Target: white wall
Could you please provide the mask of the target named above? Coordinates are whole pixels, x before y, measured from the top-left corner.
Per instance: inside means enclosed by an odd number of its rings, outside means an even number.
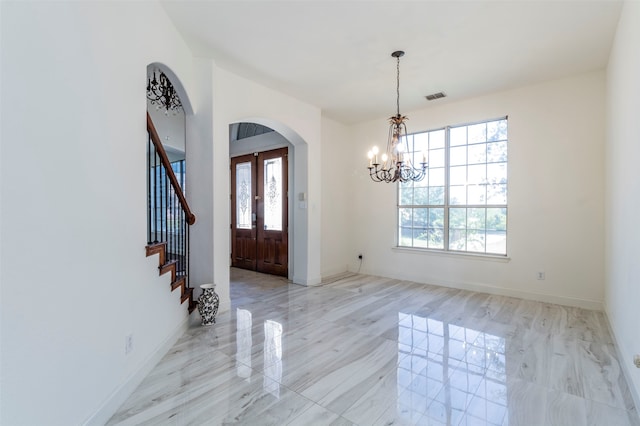
[[[606,311],[623,358],[622,362],[634,394],[636,407],[640,406],[640,369],[633,367],[633,354],[640,354],[640,311],[638,307],[640,299],[640,249],[638,245],[640,238],[640,180],[638,171],[640,122],[638,113],[640,109],[640,53],[637,42],[640,36],[640,2],[626,2],[623,8],[607,72],[607,134],[606,157],[606,284]]]
[[[350,227],[359,220],[357,216],[352,216],[352,196],[349,183],[350,179],[351,166],[363,156],[353,150],[353,142],[350,136],[350,128],[333,120],[322,117],[322,197],[323,202],[322,221],[322,234],[321,269],[322,277],[326,277],[347,271],[349,260],[357,259],[357,253],[351,252],[348,236]]]
[[[189,88],[191,54],[158,4],[146,2],[0,2],[2,10],[1,188],[2,208],[1,239],[2,425],[71,425],[88,421],[103,422],[115,395],[181,330],[187,317],[187,305],[180,305],[178,292],[169,292],[169,276],[158,277],[156,257],[146,258],[145,94],[147,64],[158,61],[169,65]],[[134,350],[129,356],[124,355],[125,335],[134,335]]]
[[[213,167],[214,155],[213,132],[213,82],[215,65],[210,59],[196,58],[192,61],[194,66],[193,75],[193,95],[194,114],[186,116],[187,147],[186,154],[186,177],[188,189],[186,194],[189,205],[196,216],[196,223],[190,227],[190,264],[189,268],[190,284],[194,289],[194,296],[198,297],[202,291],[198,287],[203,284],[218,282],[214,280],[214,210],[213,206],[214,188],[214,172]]]
[[[185,153],[185,115],[183,110],[177,112],[167,111],[163,108],[158,109],[157,106],[152,105],[150,101],[147,101],[147,109],[165,149],[168,147]]]
[[[603,169],[605,77],[602,71],[574,77],[406,113],[409,117],[409,131],[414,132],[509,115],[508,261],[465,256],[393,250],[396,240],[396,185],[371,182],[367,174],[365,153],[374,144],[384,147],[387,127],[384,119],[356,126],[352,140],[356,150],[361,152],[362,163],[354,166],[354,183],[355,205],[352,215],[358,219],[352,223],[353,253],[364,253],[363,272],[418,281],[601,309],[604,295],[603,243],[604,233],[603,200]],[[536,271],[546,271],[546,281],[536,281]]]

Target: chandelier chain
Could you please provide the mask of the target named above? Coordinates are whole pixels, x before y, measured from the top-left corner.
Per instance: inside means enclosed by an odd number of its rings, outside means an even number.
[[[399,98],[400,94],[399,90],[400,78],[400,70],[399,65],[400,61],[400,57],[399,56],[395,59],[397,59],[397,78],[396,85],[397,103],[396,101],[397,107],[397,113],[398,117],[400,115],[399,108]]]

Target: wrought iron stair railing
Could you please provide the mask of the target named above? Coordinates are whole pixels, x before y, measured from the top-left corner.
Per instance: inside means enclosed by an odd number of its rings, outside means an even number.
[[[171,162],[161,142],[151,118],[147,112],[148,145],[147,150],[147,164],[148,222],[147,233],[148,237],[147,256],[159,254],[159,271],[161,275],[167,272],[171,272],[172,281],[171,290],[181,288],[181,303],[189,300],[189,312],[193,311],[195,304],[193,300],[193,291],[189,284],[189,226],[195,223],[196,218],[190,209],[184,194],[185,182],[184,160]]]

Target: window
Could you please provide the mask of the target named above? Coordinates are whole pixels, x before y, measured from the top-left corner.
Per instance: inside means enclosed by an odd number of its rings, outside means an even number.
[[[421,182],[407,182],[399,184],[398,201],[398,246],[403,247],[434,249],[446,251],[506,255],[507,211],[507,117],[500,119],[477,123],[454,126],[408,135],[407,139],[409,150],[415,156],[427,151],[429,164],[427,176]]]

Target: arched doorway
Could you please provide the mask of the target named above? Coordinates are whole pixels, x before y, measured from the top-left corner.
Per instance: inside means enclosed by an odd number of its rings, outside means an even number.
[[[306,273],[307,254],[306,249],[306,224],[307,220],[306,211],[306,143],[294,132],[286,126],[272,120],[257,118],[252,118],[230,124],[229,154],[232,160],[231,177],[232,192],[238,189],[233,187],[236,182],[233,175],[236,171],[233,165],[235,159],[248,160],[252,157],[261,160],[254,163],[264,166],[270,158],[286,155],[286,210],[282,212],[282,217],[288,221],[282,226],[286,228],[288,269],[285,275],[292,281],[306,284],[303,280],[299,280],[295,277]],[[233,228],[238,205],[232,198],[230,202],[230,209],[232,220],[232,228],[230,245],[232,253],[232,264],[235,253],[233,243],[237,243]],[[256,212],[256,226],[263,226],[263,222],[258,223],[260,212]],[[251,269],[252,265],[247,266]]]
[[[177,77],[175,84],[164,71],[170,72],[167,68],[158,64],[147,65],[147,84],[146,88],[147,110],[146,118],[148,135],[146,154],[147,248],[147,256],[159,253],[160,273],[171,271],[171,289],[182,288],[181,302],[189,300],[189,313],[194,308],[192,291],[189,284],[189,226],[195,222],[195,217],[191,211],[186,200],[186,110],[174,84],[178,85]],[[184,101],[188,103],[187,95],[183,93]]]

